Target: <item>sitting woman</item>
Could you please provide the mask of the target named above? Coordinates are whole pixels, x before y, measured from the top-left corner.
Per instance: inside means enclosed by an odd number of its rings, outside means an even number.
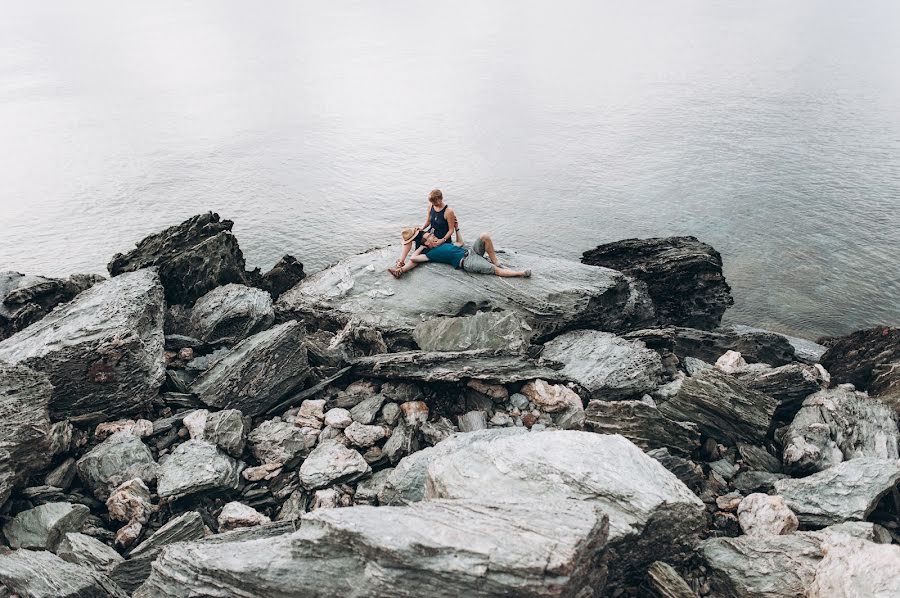
[[[442,193],[439,189],[433,189],[428,196],[429,206],[424,224],[416,230],[430,231],[441,243],[450,242],[454,233],[456,236],[456,245],[463,246],[463,241],[455,211],[444,203]],[[398,268],[403,267],[412,245],[407,242],[407,238],[404,237],[404,245],[401,255],[396,264]]]
[[[460,247],[450,243],[443,242],[437,237],[429,232],[419,231],[411,233],[417,229],[405,229],[404,234],[404,241],[409,237],[407,242],[410,247],[414,241],[418,245],[407,263],[388,269],[391,274],[398,279],[406,272],[414,268],[419,264],[431,261],[449,264],[468,273],[491,274],[503,277],[521,277],[530,278],[532,270],[516,271],[497,266],[498,260],[491,237],[485,233],[478,238],[471,248]],[[489,260],[483,256],[487,253]]]

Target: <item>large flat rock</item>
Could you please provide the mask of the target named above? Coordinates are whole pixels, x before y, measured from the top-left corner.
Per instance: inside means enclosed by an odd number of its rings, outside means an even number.
[[[311,276],[281,296],[276,304],[276,312],[282,318],[298,317],[329,326],[342,326],[352,319],[357,319],[382,331],[387,337],[412,342],[411,334],[420,322],[439,317],[453,317],[478,311],[507,310],[519,314],[533,329],[537,340],[542,340],[569,329],[588,327],[614,331],[650,320],[651,309],[648,297],[619,272],[558,259],[510,253],[504,255],[504,263],[511,269],[533,269],[534,275],[529,279],[504,279],[497,276],[470,274],[443,264],[425,264],[396,281],[385,270],[393,264],[399,254],[398,247],[386,247],[348,258],[332,267]]]
[[[679,560],[689,555],[705,522],[703,503],[680,480],[622,436],[573,431],[548,431],[498,439],[488,443],[475,443],[434,460],[429,464],[426,481],[426,498],[489,499],[518,503],[555,497],[584,501],[597,505],[610,517],[610,578],[639,578],[654,560]]]
[[[43,550],[35,551],[22,549],[4,554],[0,552],[0,589],[5,587],[15,595],[31,598],[126,598],[127,594],[107,577],[89,568],[64,561],[54,554]]]
[[[15,365],[24,365],[45,373],[54,387],[50,408],[51,416],[56,419],[92,413],[102,413],[109,419],[137,411],[155,396],[165,377],[163,319],[164,305],[162,288],[156,272],[144,270],[97,284],[27,328],[0,343],[0,360]]]
[[[381,596],[442,598],[519,596],[524,597],[586,597],[602,595],[605,572],[603,561],[607,527],[605,514],[586,503],[551,501],[496,505],[465,501],[429,501],[406,507],[359,507],[318,511],[304,516],[298,531],[287,536],[222,544],[186,543],[164,548],[148,581],[135,593],[135,598],[206,596],[266,596],[272,598],[327,596],[377,597]]]

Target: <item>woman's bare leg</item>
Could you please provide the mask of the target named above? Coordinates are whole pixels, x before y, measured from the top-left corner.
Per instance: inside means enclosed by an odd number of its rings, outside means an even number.
[[[479,238],[484,242],[485,250],[491,263],[497,266],[499,262],[491,237],[488,233],[482,233]]]

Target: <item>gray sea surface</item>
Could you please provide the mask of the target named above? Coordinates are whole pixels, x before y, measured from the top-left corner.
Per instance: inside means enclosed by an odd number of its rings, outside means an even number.
[[[628,237],[695,235],[720,250],[736,300],[727,320],[814,337],[900,320],[900,7],[898,0],[642,0],[633,2],[512,0],[428,2],[406,0],[317,2],[208,0],[38,2],[3,0],[0,26],[0,268],[47,275],[102,271],[113,253],[130,249],[141,237],[207,209],[231,219],[249,264],[270,267],[286,252],[297,256],[311,272],[353,253],[396,240],[400,226],[422,222],[429,190],[438,186],[460,216],[464,234],[491,231],[500,247],[574,258],[597,244]]]

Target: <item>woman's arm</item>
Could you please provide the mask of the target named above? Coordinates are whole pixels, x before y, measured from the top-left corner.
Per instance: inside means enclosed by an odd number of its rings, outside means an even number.
[[[406,257],[407,257],[414,243],[408,243],[404,245],[403,244],[400,258],[397,260],[396,265],[401,268],[404,265]]]
[[[448,223],[448,231],[446,235],[440,240],[442,243],[450,240],[456,231],[457,225],[457,219],[454,211],[449,207],[447,207],[445,217]]]

